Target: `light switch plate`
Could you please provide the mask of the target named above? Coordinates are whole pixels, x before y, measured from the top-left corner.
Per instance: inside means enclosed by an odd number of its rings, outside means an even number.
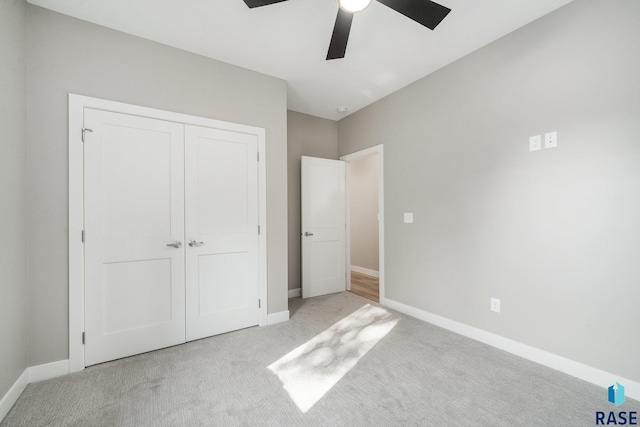
[[[545,145],[544,143],[545,149],[549,148],[553,148],[557,147],[557,132],[550,132],[545,134]]]
[[[413,213],[404,213],[404,223],[413,223]]]
[[[529,139],[529,145],[530,151],[536,151],[541,150],[542,145],[541,142],[541,135],[534,135],[536,136],[531,136]]]

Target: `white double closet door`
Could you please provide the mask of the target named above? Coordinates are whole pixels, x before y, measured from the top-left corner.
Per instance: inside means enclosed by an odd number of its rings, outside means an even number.
[[[259,324],[257,137],[251,135],[86,108],[84,112],[85,128],[93,130],[86,135],[84,147],[85,253],[85,366],[91,365]]]

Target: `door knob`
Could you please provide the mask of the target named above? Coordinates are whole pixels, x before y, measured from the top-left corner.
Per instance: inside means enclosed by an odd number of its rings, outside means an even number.
[[[167,244],[166,246],[171,247],[177,248],[181,248],[182,246],[182,242],[177,240],[175,242]]]
[[[189,246],[192,247],[197,247],[202,246],[206,243],[202,241],[190,240],[188,243]]]
[[[304,236],[311,236],[315,235],[312,233],[306,232],[305,231]]]

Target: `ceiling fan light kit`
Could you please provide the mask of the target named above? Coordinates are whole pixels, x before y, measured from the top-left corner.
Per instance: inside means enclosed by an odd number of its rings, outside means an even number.
[[[347,12],[351,12],[351,13],[363,11],[366,8],[371,4],[372,0],[337,0],[340,8]]]
[[[452,10],[430,0],[378,0],[379,2],[430,29],[433,31]],[[363,10],[371,4],[372,0],[338,0],[339,7],[326,59],[328,60],[344,58],[351,26],[354,14]],[[281,2],[287,0],[244,0],[245,4],[250,8],[259,7]]]

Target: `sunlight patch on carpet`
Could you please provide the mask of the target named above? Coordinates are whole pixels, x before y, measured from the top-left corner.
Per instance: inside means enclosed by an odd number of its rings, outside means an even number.
[[[283,384],[283,388],[304,414],[310,409],[345,375],[356,365],[361,358],[392,330],[399,320],[384,309],[367,304],[300,346],[269,366],[268,369],[275,373]]]

